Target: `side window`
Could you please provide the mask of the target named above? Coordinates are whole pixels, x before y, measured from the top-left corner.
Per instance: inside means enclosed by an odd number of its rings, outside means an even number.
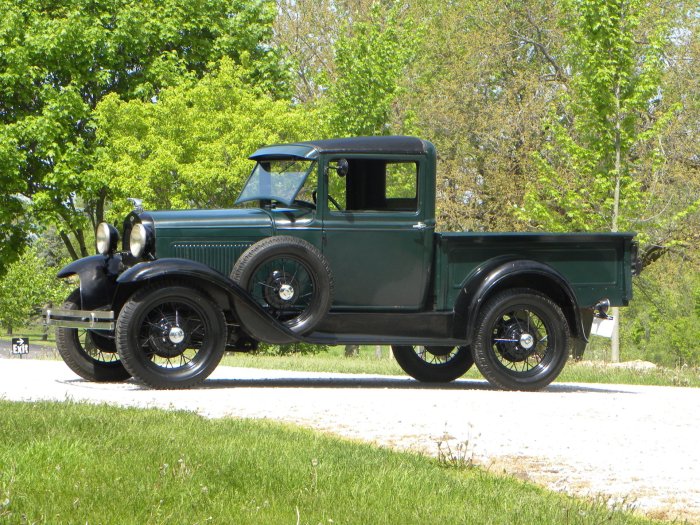
[[[386,164],[386,194],[387,208],[392,209],[406,211],[417,211],[417,188],[418,166],[416,162],[393,162]]]
[[[418,205],[417,183],[418,177],[418,163],[414,161],[389,161],[378,159],[370,159],[354,158],[348,160],[349,169],[346,177],[340,177],[334,170],[330,170],[328,184],[329,196],[336,200],[337,206],[329,199],[328,207],[332,213],[349,212],[381,212],[398,211],[413,212],[417,211]]]

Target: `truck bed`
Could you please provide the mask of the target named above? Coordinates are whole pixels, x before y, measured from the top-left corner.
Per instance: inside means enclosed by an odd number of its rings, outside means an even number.
[[[435,233],[435,304],[438,311],[452,309],[458,296],[472,277],[499,262],[505,263],[509,260],[531,260],[548,265],[566,278],[572,287],[579,306],[583,308],[594,306],[602,297],[607,297],[613,306],[626,306],[632,297],[632,286],[629,269],[634,261],[633,251],[636,247],[633,242],[633,233],[462,233]]]

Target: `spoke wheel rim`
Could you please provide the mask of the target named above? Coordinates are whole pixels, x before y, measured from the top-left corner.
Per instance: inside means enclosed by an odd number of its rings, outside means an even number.
[[[272,317],[289,326],[293,326],[302,322],[311,314],[317,297],[317,282],[312,270],[306,262],[299,258],[291,255],[273,257],[261,263],[252,274],[249,281],[248,290],[252,296]]]
[[[204,359],[203,353],[210,338],[210,327],[205,313],[197,303],[183,298],[179,298],[175,300],[161,300],[150,306],[141,318],[136,336],[137,347],[142,353],[146,360],[148,366],[159,370],[173,373],[194,368]]]
[[[415,346],[414,350],[417,356],[424,362],[429,365],[436,366],[441,366],[449,364],[456,357],[460,350],[459,347],[444,347],[422,346]]]
[[[78,345],[89,358],[96,362],[103,363],[114,363],[120,361],[119,355],[115,352],[110,352],[100,349],[94,342],[90,331],[85,329],[76,329],[74,333],[75,338]]]
[[[514,306],[505,310],[498,316],[493,324],[491,332],[491,350],[498,366],[505,370],[510,374],[523,377],[536,376],[553,365],[555,351],[553,338],[553,328],[549,323],[546,316],[531,306]]]

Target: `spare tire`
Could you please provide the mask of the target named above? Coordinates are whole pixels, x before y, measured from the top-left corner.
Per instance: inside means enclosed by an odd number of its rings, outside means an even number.
[[[333,280],[328,262],[321,252],[307,241],[289,236],[277,236],[263,239],[247,249],[236,262],[231,273],[231,279],[247,291],[251,296],[267,313],[297,334],[309,333],[324,317],[329,310],[332,302],[333,288]],[[244,308],[236,308],[240,319],[245,329],[247,315],[255,315]]]

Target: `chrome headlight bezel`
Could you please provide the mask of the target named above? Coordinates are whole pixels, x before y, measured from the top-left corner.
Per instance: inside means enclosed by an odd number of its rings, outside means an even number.
[[[139,258],[146,254],[150,248],[152,237],[149,229],[142,223],[135,223],[132,227],[129,239],[129,249],[134,257]]]
[[[97,227],[95,231],[95,243],[98,254],[107,255],[114,253],[116,251],[119,239],[119,234],[116,228],[106,222],[102,222]]]

